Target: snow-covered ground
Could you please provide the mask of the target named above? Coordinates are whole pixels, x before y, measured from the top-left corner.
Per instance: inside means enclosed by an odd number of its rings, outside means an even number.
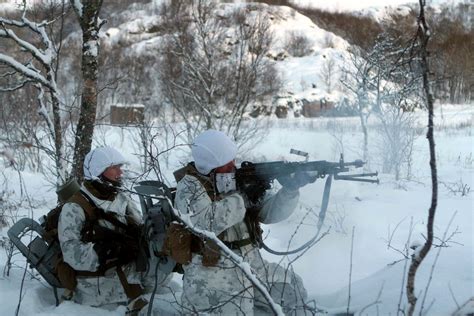
[[[350,286],[350,309],[370,315],[396,315],[398,308],[406,308],[405,284],[408,261],[404,259],[405,247],[422,241],[431,197],[428,145],[422,133],[416,140],[412,179],[396,181],[391,174],[380,174],[380,185],[353,182],[337,181],[333,183],[328,213],[323,230],[330,233],[293,263],[294,270],[303,278],[310,297],[323,310],[334,313],[347,311],[349,298],[349,276],[352,282]],[[463,197],[448,190],[462,184],[473,187],[474,167],[472,128],[474,110],[472,106],[443,107],[443,119],[438,115],[437,126],[444,126],[436,132],[439,185],[439,199],[435,223],[435,244],[439,245],[448,238],[445,247],[434,247],[420,268],[417,280],[418,310],[422,306],[427,315],[450,315],[473,296],[473,192]],[[275,160],[279,159],[298,160],[296,156],[289,155],[290,148],[308,151],[312,160],[326,159],[334,161],[338,157],[333,137],[327,132],[325,119],[274,121],[266,137],[251,151],[239,159],[252,160],[256,159]],[[13,315],[18,304],[21,287],[22,291],[21,315],[122,315],[125,308],[119,307],[110,311],[82,306],[68,302],[55,307],[52,292],[43,282],[32,278],[29,269],[23,282],[25,259],[16,254],[9,276],[0,276],[0,315]],[[277,251],[297,247],[309,239],[315,231],[325,180],[318,180],[315,184],[309,185],[301,190],[300,206],[287,221],[265,227],[266,244]],[[2,191],[10,192],[2,205],[11,205],[21,200],[21,207],[11,210],[12,214],[27,215],[37,219],[55,204],[54,187],[48,183],[43,175],[17,171],[5,164],[0,167]],[[130,131],[107,127],[99,127],[95,142],[114,146],[122,150],[130,161],[129,170],[139,171],[138,147]],[[349,127],[346,136],[346,161],[356,159],[362,138],[356,127],[357,119],[340,119]],[[187,160],[187,151],[181,148],[172,152],[165,173],[169,174]],[[285,264],[296,257],[283,258],[263,252],[267,259]],[[0,270],[4,271],[7,254],[3,250],[0,254]],[[377,153],[373,150],[371,167],[376,169]],[[0,230],[2,236],[6,236],[6,227]],[[427,113],[419,113],[421,122]],[[474,312],[472,300],[469,311]],[[351,252],[352,236],[354,245]]]
[[[292,3],[300,6],[307,7],[317,8],[332,11],[344,11],[367,10],[376,10],[385,7],[389,6],[394,7],[406,5],[417,5],[419,2],[416,0],[364,0],[360,1],[346,0],[322,1],[305,0],[291,0]],[[442,4],[447,5],[455,5],[463,2],[466,0],[429,0],[425,2],[429,5],[438,5]]]
[[[303,278],[310,297],[318,307],[331,313],[344,313],[348,308],[369,315],[396,315],[398,308],[406,308],[405,280],[407,263],[405,248],[423,240],[431,193],[428,146],[423,132],[416,139],[411,180],[395,181],[392,174],[380,174],[380,185],[339,181],[333,183],[328,213],[323,230],[329,234],[293,263],[294,270]],[[436,245],[440,245],[442,239],[449,239],[444,247],[434,247],[420,268],[417,281],[418,311],[422,305],[426,315],[450,315],[471,298],[470,312],[474,313],[473,193],[462,196],[453,189],[473,187],[474,165],[472,129],[474,118],[474,109],[472,105],[460,106],[444,106],[436,109],[436,135],[439,184],[439,200],[435,222]],[[337,136],[344,141],[345,161],[361,158],[361,135],[357,118],[321,118],[317,119],[293,118],[278,120],[273,118],[267,134],[261,142],[238,158],[242,160],[299,160],[288,152],[292,148],[308,152],[311,160],[339,160],[340,147],[327,128],[336,122],[343,127]],[[307,18],[286,7],[274,10],[276,18],[273,27],[276,39],[272,48],[276,52],[282,51],[289,30],[306,33],[312,41],[313,53],[301,58],[290,57],[276,63],[285,87],[295,98],[318,99],[327,95],[320,71],[331,57],[339,66],[343,63],[347,43],[342,39],[318,27]],[[9,276],[0,275],[0,315],[14,315],[21,295],[20,315],[123,315],[125,309],[120,307],[107,311],[66,302],[55,308],[52,292],[45,282],[31,277],[31,271],[27,270],[25,279],[25,259],[16,254]],[[54,206],[56,199],[55,190],[50,177],[28,171],[18,172],[0,157],[0,212],[6,211],[9,220],[23,216],[38,218]],[[300,208],[287,221],[265,227],[266,244],[277,251],[297,247],[312,237],[315,231],[325,180],[318,180],[315,184],[309,185],[301,190]],[[132,43],[131,52],[151,51],[159,42],[159,37],[129,36],[134,31],[154,23],[156,16],[148,16],[142,12],[131,12],[129,22],[104,31],[105,43],[112,45],[125,38]],[[95,144],[114,146],[120,149],[130,161],[129,169],[132,176],[140,172],[139,156],[141,152],[136,130],[97,126],[95,133]],[[172,186],[172,172],[189,160],[189,152],[183,147],[176,147],[162,164],[165,177]],[[376,121],[369,121],[370,169],[380,171],[381,147],[377,144]],[[332,5],[339,9],[346,8],[355,1],[333,1],[293,0],[295,4]],[[282,258],[263,252],[266,259],[286,264],[296,257]],[[0,250],[0,271],[5,271],[6,251]],[[417,122],[420,127],[426,126],[426,113],[420,113]],[[0,228],[0,237],[6,236],[6,228]],[[162,0],[154,0],[156,8]],[[6,2],[11,7],[15,0]],[[368,1],[357,1],[360,6]],[[352,233],[354,238],[351,258]],[[160,143],[159,150],[167,148]],[[390,1],[399,4],[406,1]],[[349,278],[351,280],[349,301]]]

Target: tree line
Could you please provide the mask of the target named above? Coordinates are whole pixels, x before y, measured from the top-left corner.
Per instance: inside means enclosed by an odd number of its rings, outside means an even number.
[[[60,182],[71,176],[81,179],[81,158],[90,150],[95,122],[107,121],[109,105],[117,103],[143,103],[152,116],[165,116],[165,110],[171,109],[172,117],[184,122],[189,140],[204,129],[212,128],[224,130],[240,143],[250,140],[258,130],[255,126],[244,129],[243,117],[254,100],[271,96],[278,88],[278,76],[272,64],[265,57],[272,41],[268,20],[259,5],[233,8],[224,14],[216,14],[218,2],[205,0],[189,1],[170,1],[158,6],[153,3],[122,1],[118,4],[119,11],[114,11],[101,1],[84,1],[77,7],[74,1],[53,1],[2,16],[0,75],[0,99],[5,108],[2,112],[2,142],[13,148],[26,148],[45,153],[55,161],[54,173]],[[117,24],[132,22],[126,13],[123,18],[120,12],[130,6],[128,13],[138,10],[155,10],[157,23],[143,30],[143,35],[158,38],[159,44],[139,52],[130,47],[137,43],[126,38],[136,36],[130,32],[114,43],[99,36],[99,30],[108,22],[98,16],[106,15]],[[37,172],[49,168],[37,154],[35,162],[28,162]]]
[[[56,169],[61,170],[61,180],[71,174],[80,175],[80,165],[71,165],[91,147],[94,120],[107,121],[109,105],[119,103],[142,103],[152,116],[167,116],[185,123],[189,139],[205,128],[225,129],[240,143],[255,137],[258,121],[254,119],[254,126],[243,128],[245,113],[249,112],[254,104],[267,102],[282,87],[273,63],[266,58],[273,39],[263,10],[257,5],[250,4],[243,9],[231,11],[228,15],[214,14],[217,3],[210,1],[169,1],[160,6],[152,6],[146,1],[123,0],[113,4],[97,1],[101,15],[109,17],[107,28],[130,22],[128,14],[121,15],[121,11],[152,10],[159,18],[157,23],[142,27],[140,35],[127,34],[114,41],[99,38],[94,32],[88,34],[87,24],[80,23],[70,1],[51,1],[27,8],[22,12],[6,15],[5,20],[21,20],[24,15],[42,27],[48,39],[31,32],[31,28],[3,22],[3,37],[0,43],[0,52],[7,56],[14,56],[21,64],[43,73],[55,83],[41,86],[4,63],[0,63],[0,100],[3,105],[1,116],[2,142],[14,148],[25,148],[29,151],[46,152],[56,161]],[[473,60],[468,57],[474,43],[472,30],[467,27],[463,4],[456,7],[447,7],[438,12],[427,9],[433,35],[428,47],[432,64],[433,95],[444,102],[459,103],[471,100]],[[389,55],[384,59],[379,54],[391,54],[399,47],[409,47],[416,30],[416,9],[411,10],[409,14],[394,14],[382,24],[365,16],[295,7],[289,1],[260,1],[278,5],[289,5],[308,16],[316,23],[345,38],[358,49],[353,58],[354,66],[361,61],[377,71],[382,61],[394,59]],[[22,45],[12,45],[13,41],[6,29],[14,31],[17,37],[44,51],[51,61],[48,65],[37,61]],[[135,43],[133,36],[160,37],[160,42],[140,51],[131,48]],[[385,74],[380,71],[372,78],[375,83],[381,78],[407,86],[399,72],[390,71],[390,66]],[[47,167],[39,154],[35,161],[26,156],[21,161],[39,171]],[[98,55],[91,59],[84,46],[92,35],[97,43]],[[104,21],[93,15],[91,19],[99,29]],[[369,90],[382,91],[369,82],[361,82]],[[392,49],[378,50],[383,42],[390,43]],[[366,97],[359,93],[362,109]],[[78,138],[71,142],[70,134]],[[228,32],[231,24],[235,33]],[[92,5],[95,1],[82,1]],[[40,115],[49,112],[48,118]],[[366,60],[356,60],[359,55]]]
[[[432,38],[427,48],[433,65],[434,97],[442,102],[447,102],[455,104],[463,103],[472,101],[474,88],[474,60],[469,56],[474,48],[474,34],[469,15],[469,4],[465,3],[436,8],[427,7],[425,11],[426,18],[430,21],[430,29],[432,33]],[[347,40],[351,45],[355,45],[367,52],[373,49],[377,39],[382,35],[392,38],[399,38],[400,44],[407,44],[417,32],[418,9],[416,6],[410,7],[408,12],[393,11],[383,21],[378,21],[369,16],[357,13],[347,12],[335,12],[309,7],[301,7],[288,0],[260,0],[259,2],[275,5],[283,5],[291,7],[310,18],[317,25]]]

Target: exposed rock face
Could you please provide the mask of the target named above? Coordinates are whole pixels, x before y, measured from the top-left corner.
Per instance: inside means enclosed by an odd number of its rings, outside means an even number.
[[[327,111],[332,110],[335,108],[335,103],[331,101],[328,101],[324,99],[322,99],[314,101],[308,101],[304,99],[303,101],[302,99],[303,105],[303,116],[308,117],[316,117],[323,116]]]
[[[279,118],[286,118],[288,115],[288,107],[282,106],[277,106],[275,110],[275,115]]]

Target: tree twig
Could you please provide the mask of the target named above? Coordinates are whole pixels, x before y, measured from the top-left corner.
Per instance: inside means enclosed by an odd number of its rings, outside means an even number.
[[[349,276],[348,293],[347,312],[348,316],[350,311],[351,293],[351,284],[352,280],[353,260],[353,256],[354,240],[355,226],[353,226],[352,229],[351,243],[350,262]]]

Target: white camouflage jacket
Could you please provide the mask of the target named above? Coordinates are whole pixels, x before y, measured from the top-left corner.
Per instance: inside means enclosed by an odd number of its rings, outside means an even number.
[[[99,265],[98,254],[94,251],[92,242],[85,243],[81,239],[81,231],[84,225],[86,219],[84,211],[77,203],[66,203],[63,207],[59,218],[58,229],[58,235],[64,260],[67,263],[76,270],[89,271],[97,271]],[[79,303],[95,306],[107,304],[128,301],[117,275],[114,269],[109,269],[104,277],[78,277],[78,284],[74,296],[74,300]],[[129,196],[124,193],[118,193],[113,201],[103,200],[97,198],[82,185],[81,190],[87,194],[97,206],[108,212],[113,212],[120,221],[126,224],[126,216],[129,216],[138,223],[142,222],[141,212],[137,208]],[[140,283],[140,276],[131,265],[123,268],[129,283],[134,284]],[[104,220],[99,220],[99,224],[109,228],[113,228],[112,224]]]
[[[183,289],[182,302],[185,307],[184,313],[206,313],[218,315],[237,314],[253,315],[254,307],[254,292],[252,286],[239,269],[222,255],[215,267],[206,267],[201,264],[202,257],[198,254],[193,254],[192,262],[184,267]],[[224,232],[224,241],[234,241],[248,238],[249,234],[244,219],[246,209],[244,200],[240,194],[236,192],[216,201],[212,201],[206,192],[202,184],[194,176],[186,175],[177,185],[175,207],[184,214],[189,214],[192,222],[196,227],[213,232],[218,235]],[[282,188],[275,194],[265,198],[260,214],[261,221],[266,224],[275,223],[287,219],[293,212],[297,204],[299,197],[298,191],[292,191]],[[273,283],[287,284],[287,289],[293,289],[290,285],[290,273],[285,273],[284,269],[278,265],[269,263],[261,257],[258,248],[251,244],[234,250],[245,259],[259,275],[260,279]],[[302,281],[298,279],[298,286],[302,287]],[[291,274],[293,279],[297,277]],[[303,287],[302,292],[306,293]]]

